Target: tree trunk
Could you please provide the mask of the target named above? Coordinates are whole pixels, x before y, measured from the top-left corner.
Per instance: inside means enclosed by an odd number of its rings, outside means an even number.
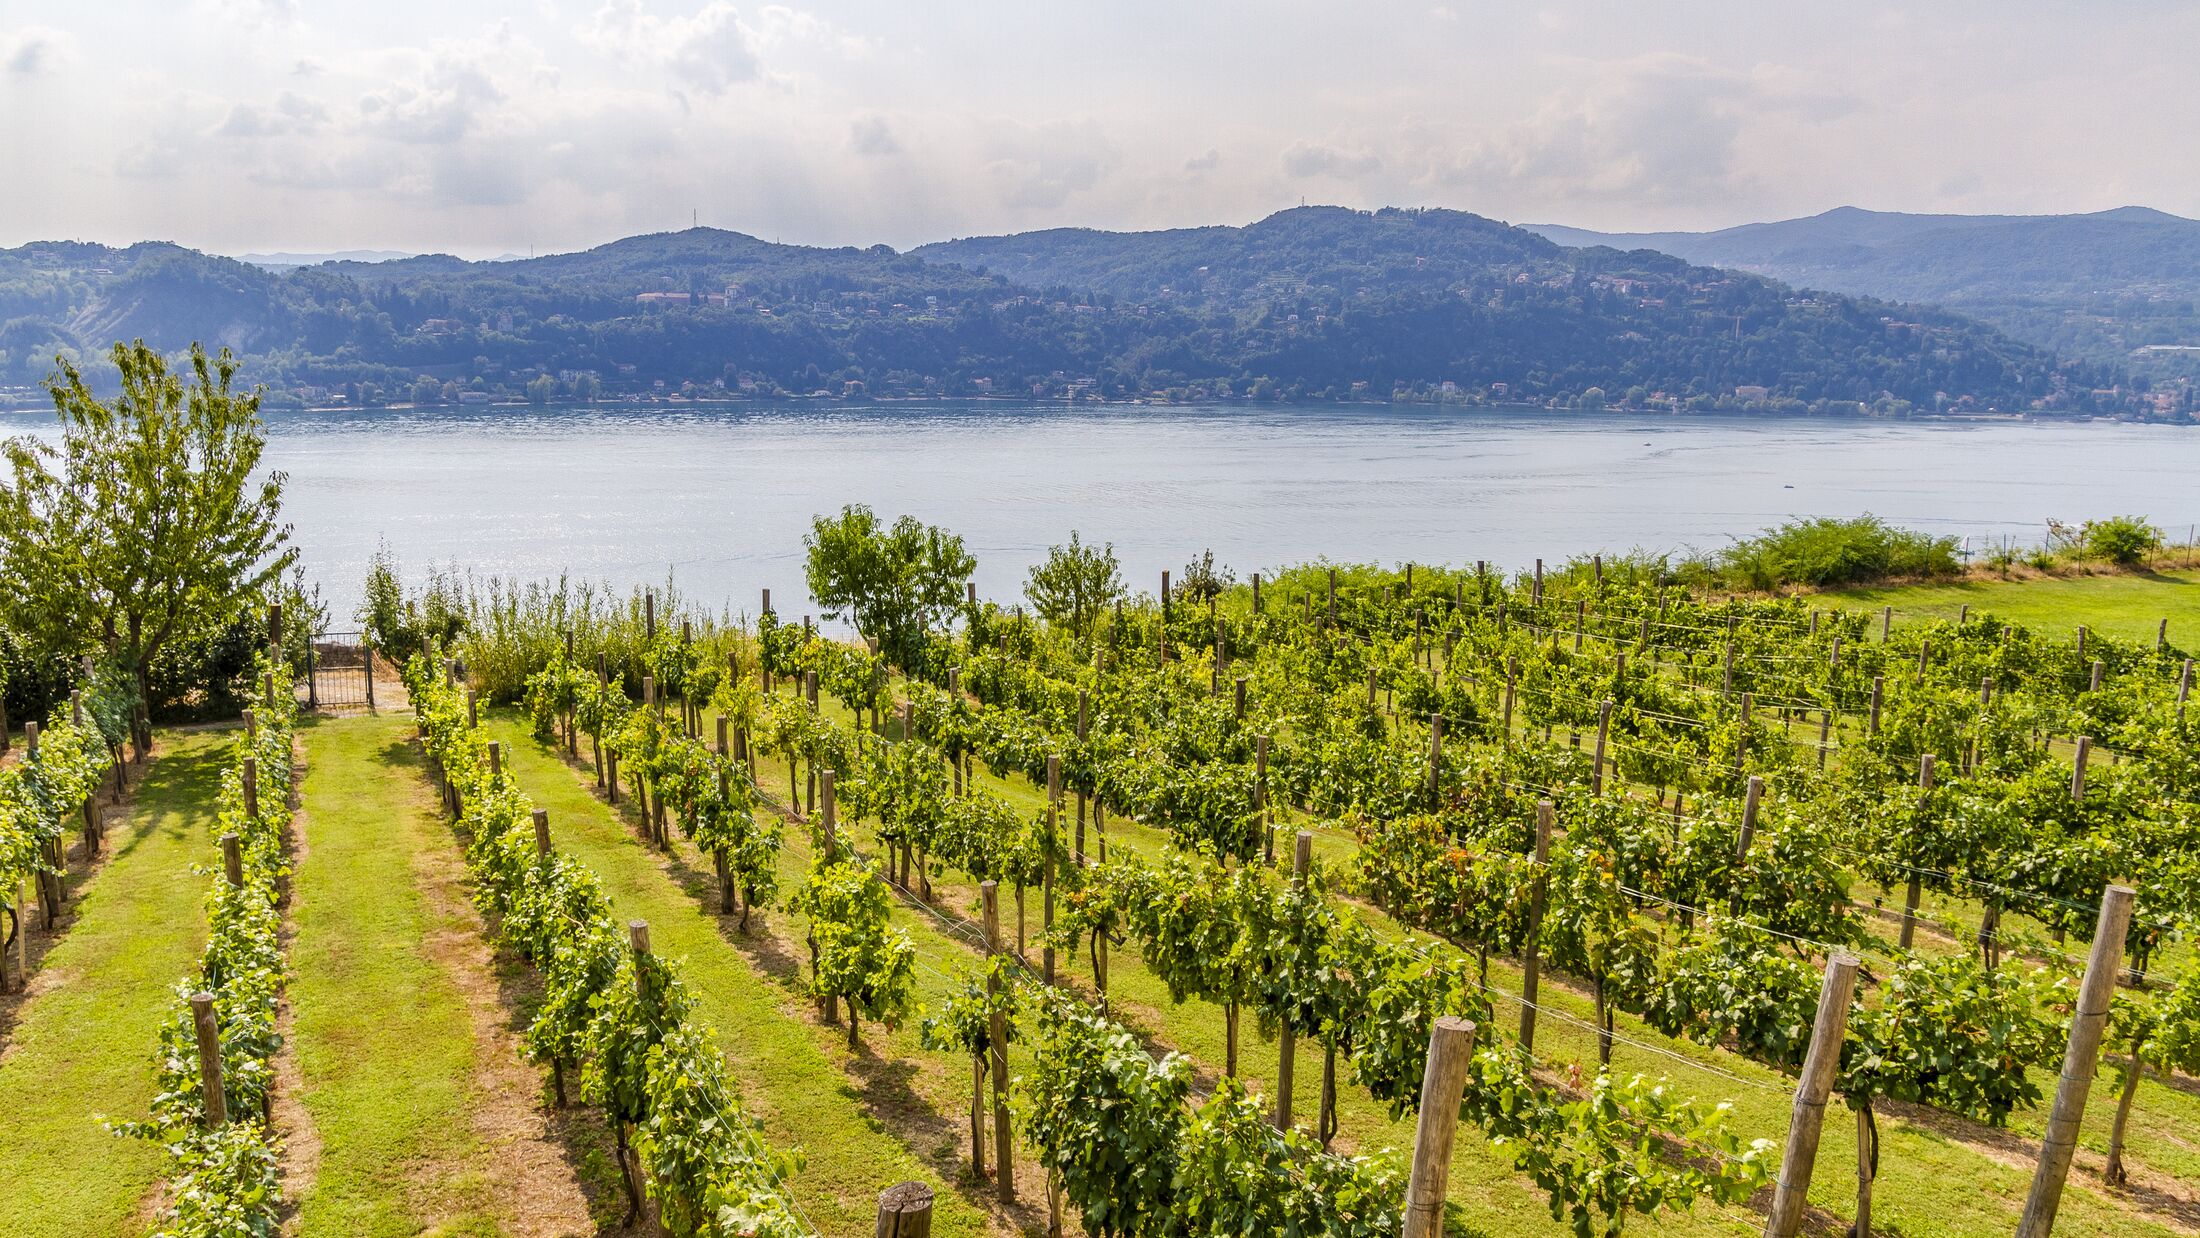
[[[622,1182],[629,1205],[629,1211],[625,1224],[631,1227],[640,1219],[642,1207],[638,1183],[635,1177],[633,1159],[628,1146],[624,1121],[613,1117],[612,1122],[615,1139],[615,1150]]]
[[[1872,1186],[1877,1173],[1878,1150],[1876,1144],[1876,1124],[1868,1102],[1857,1110],[1857,1177],[1856,1218],[1851,1231],[1851,1238],[1869,1238],[1871,1231],[1871,1204]]]
[[[984,1135],[984,1094],[986,1077],[985,1052],[981,1051],[973,1054],[973,1090],[970,1112],[972,1143],[972,1169],[974,1178],[983,1178],[985,1171]]]
[[[1324,1062],[1317,1130],[1323,1151],[1328,1151],[1338,1128],[1336,1078],[1337,1048],[1334,1034],[1324,1038]]]
[[[1226,1054],[1225,1073],[1227,1077],[1233,1078],[1237,1077],[1238,1061],[1238,1022],[1239,1008],[1237,1002],[1233,1001],[1225,1004],[1226,1022]]]
[[[2122,1161],[2122,1154],[2128,1119],[2143,1070],[2143,1063],[2140,1056],[2141,1039],[2135,1037],[2127,1064],[2118,1106],[2114,1119],[2103,1177],[2106,1184],[2118,1186],[2127,1184],[2128,1176]]]

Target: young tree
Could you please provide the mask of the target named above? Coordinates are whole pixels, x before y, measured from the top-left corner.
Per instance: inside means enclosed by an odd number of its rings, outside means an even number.
[[[960,537],[905,515],[886,529],[867,505],[847,505],[837,517],[817,517],[804,541],[807,552],[807,584],[828,618],[850,617],[861,634],[878,639],[881,651],[903,668],[914,666],[928,631],[962,600],[963,587],[976,568]]]
[[[49,386],[64,433],[58,447],[18,437],[4,447],[14,478],[0,493],[0,572],[23,624],[48,648],[66,654],[94,642],[136,677],[141,696],[149,697],[148,670],[163,647],[220,629],[283,574],[296,556],[278,516],[284,474],[252,480],[265,443],[257,395],[232,388],[236,367],[226,349],[214,360],[194,345],[188,375],[171,371],[164,357],[141,342],[112,349],[122,389],[111,402],[97,399],[75,366],[66,362]]]
[[[1031,568],[1024,593],[1037,612],[1051,622],[1067,626],[1080,638],[1089,637],[1098,618],[1125,591],[1111,542],[1098,549],[1081,543],[1078,532],[1073,530],[1067,545],[1051,547],[1046,562]]]

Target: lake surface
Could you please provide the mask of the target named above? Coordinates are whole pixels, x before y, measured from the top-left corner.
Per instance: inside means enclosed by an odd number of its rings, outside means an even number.
[[[980,592],[999,599],[1019,595],[1026,569],[1076,528],[1090,542],[1112,542],[1133,588],[1155,588],[1159,574],[1208,548],[1240,574],[1310,558],[1524,565],[1599,550],[1708,548],[1794,516],[1876,514],[1899,524],[1977,539],[2039,541],[2046,520],[2144,513],[2181,540],[2199,515],[2200,431],[2140,425],[1783,420],[1379,407],[1069,407],[994,403],[915,406],[478,408],[269,414],[268,464],[289,474],[285,506],[306,566],[344,627],[370,555],[385,541],[414,578],[431,562],[524,578],[569,574],[623,585],[672,579],[697,600],[753,612],[763,586],[783,613],[804,609],[801,538],[813,516],[858,501],[889,517],[905,512],[960,533],[977,557]],[[50,433],[50,415],[8,414],[0,431]]]

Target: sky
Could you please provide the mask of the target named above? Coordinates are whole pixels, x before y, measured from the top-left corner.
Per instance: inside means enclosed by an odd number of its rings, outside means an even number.
[[[2141,205],[2200,216],[2200,92],[2190,85],[2200,6],[2175,0],[1936,0],[1932,3],[1392,3],[1387,0],[814,0],[790,5],[704,0],[346,0],[0,1],[0,246],[37,239],[170,240],[217,252],[383,249],[478,256],[567,250],[698,222],[794,243],[908,246],[948,237],[1066,226],[1140,229],[1249,221],[1300,202],[1453,207],[1507,220],[1618,230],[1706,229],[1851,205],[1906,211],[2046,213]]]

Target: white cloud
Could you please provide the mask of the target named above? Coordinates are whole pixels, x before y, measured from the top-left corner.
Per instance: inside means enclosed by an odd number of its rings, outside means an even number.
[[[1191,173],[1201,173],[1214,170],[1220,165],[1221,159],[1218,148],[1210,148],[1204,152],[1185,161],[1183,165],[1183,171]]]
[[[579,32],[583,40],[638,70],[668,72],[679,84],[708,93],[720,93],[737,84],[754,81],[762,75],[762,35],[741,20],[736,8],[722,0],[712,0],[689,17],[661,17],[645,11],[642,0],[610,0],[595,13],[592,23]]]
[[[1384,164],[1380,156],[1370,151],[1346,151],[1318,143],[1298,142],[1285,149],[1282,158],[1282,166],[1287,175],[1296,179],[1323,177],[1343,179],[1357,179],[1381,171]]]
[[[874,116],[857,117],[850,125],[849,148],[859,156],[891,156],[901,152],[901,144],[885,118]]]
[[[297,22],[299,16],[296,0],[199,0],[192,8],[218,21],[251,28],[271,28],[289,26]]]
[[[50,72],[74,59],[75,40],[70,34],[50,27],[33,25],[12,31],[0,30],[0,69],[13,76],[31,77]]]

